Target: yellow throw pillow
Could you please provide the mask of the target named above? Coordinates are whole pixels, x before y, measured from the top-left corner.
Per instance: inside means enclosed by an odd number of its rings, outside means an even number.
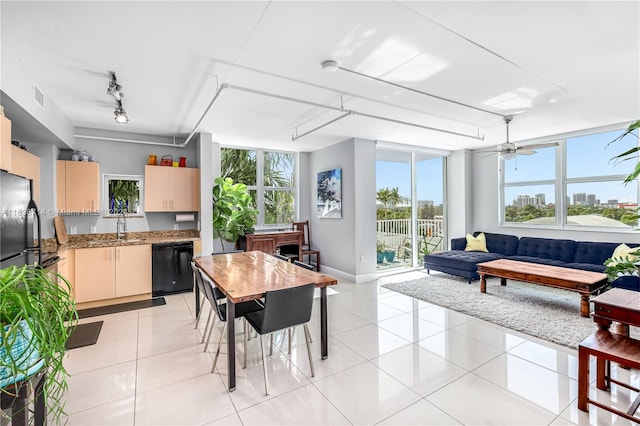
[[[479,233],[477,237],[473,237],[471,234],[467,233],[466,238],[467,245],[466,243],[465,251],[475,251],[488,252],[486,245],[486,239],[484,233]]]
[[[640,260],[640,256],[631,253],[638,251],[638,247],[632,248],[629,247],[624,243],[617,246],[612,255],[611,258],[615,260],[619,260],[621,258],[628,261],[633,262]]]

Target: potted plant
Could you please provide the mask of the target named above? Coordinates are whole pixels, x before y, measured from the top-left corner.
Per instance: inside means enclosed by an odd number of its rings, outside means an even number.
[[[384,252],[384,257],[388,262],[392,262],[394,260],[396,252],[394,250],[390,250],[385,247]]]
[[[70,294],[71,286],[64,278],[38,267],[27,265],[20,267],[12,266],[0,270],[0,384],[0,392],[10,394],[15,391],[11,385],[22,380],[43,369],[46,373],[43,391],[49,419],[58,424],[64,410],[64,394],[67,389],[67,373],[63,365],[63,357],[66,351],[65,345],[73,327],[77,324],[77,314],[74,302]]]
[[[253,206],[253,201],[247,190],[246,185],[241,183],[234,183],[231,178],[221,178],[219,177],[214,180],[215,184],[212,191],[213,197],[213,222],[214,238],[219,238],[224,251],[224,241],[235,242],[242,236],[248,233],[253,233],[257,218],[258,212]]]
[[[376,244],[377,250],[377,263],[381,263],[384,261],[385,255],[385,244],[379,241],[377,241],[377,246]]]

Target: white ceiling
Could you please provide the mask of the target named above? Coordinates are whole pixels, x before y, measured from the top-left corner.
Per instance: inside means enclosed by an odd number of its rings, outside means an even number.
[[[345,109],[470,135],[485,135],[483,141],[355,115],[351,115],[293,142],[292,135],[301,134],[342,115],[339,111],[230,89],[224,89],[198,128],[223,144],[311,151],[354,137],[451,150],[492,146],[504,142],[505,130],[499,115],[515,114],[510,130],[511,142],[617,123],[627,123],[640,117],[640,6],[638,1],[471,1],[356,1],[352,2],[306,1],[259,2],[223,1],[60,2],[1,1],[1,50],[15,54],[50,102],[54,101],[75,126],[133,133],[185,137],[192,131],[222,82],[337,108],[343,102]],[[331,74],[321,69],[322,60],[333,59],[342,67],[493,112],[487,113],[436,99],[339,70]],[[131,120],[127,125],[114,124],[115,101],[106,94],[110,70],[115,71],[125,94],[123,104]]]

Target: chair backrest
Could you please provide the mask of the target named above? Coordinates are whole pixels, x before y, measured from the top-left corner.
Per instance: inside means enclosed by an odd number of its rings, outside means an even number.
[[[215,298],[213,294],[213,291],[209,283],[203,280],[202,273],[199,267],[193,262],[191,262],[191,266],[197,285],[204,294],[205,296],[210,302],[215,303]]]
[[[200,292],[205,293],[205,289],[204,288],[200,269],[199,268],[195,263],[194,261],[191,261],[191,266],[193,273],[195,282],[197,287],[200,291]]]
[[[212,255],[218,255],[225,254],[236,253],[240,253],[245,252],[242,250],[231,250],[227,251],[217,252],[212,252]]]
[[[293,222],[293,230],[299,230],[303,232],[303,239],[302,248],[305,249],[310,249],[311,245],[310,236],[310,232],[309,221],[307,220],[308,221],[298,222]]]
[[[289,258],[283,255],[276,253],[274,253],[273,256],[281,260],[285,260],[283,261],[289,262]]]
[[[294,260],[293,264],[297,266],[299,266],[306,269],[314,271],[315,269],[314,267],[306,263],[298,261],[299,260]]]
[[[268,291],[265,296],[263,321],[260,328],[261,334],[264,334],[302,324],[309,322],[311,316],[314,296],[315,283],[311,283],[304,285],[280,290]]]

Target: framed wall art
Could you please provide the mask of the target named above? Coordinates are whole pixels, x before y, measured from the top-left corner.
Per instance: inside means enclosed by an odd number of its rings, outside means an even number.
[[[341,168],[334,169],[318,173],[317,180],[317,218],[342,218],[341,191]]]

